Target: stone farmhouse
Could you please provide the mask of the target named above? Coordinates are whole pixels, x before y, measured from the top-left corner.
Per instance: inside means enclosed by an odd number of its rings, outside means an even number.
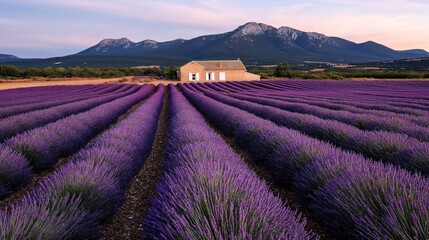
[[[192,61],[180,67],[177,73],[180,81],[188,82],[196,82],[219,81],[239,81],[260,80],[260,75],[258,75],[247,72],[246,68],[240,59],[235,60],[220,60],[198,61]]]

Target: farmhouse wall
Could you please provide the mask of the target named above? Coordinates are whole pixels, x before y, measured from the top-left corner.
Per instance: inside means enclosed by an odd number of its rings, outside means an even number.
[[[181,81],[188,82],[196,82],[229,81],[240,81],[259,80],[261,76],[254,74],[249,73],[244,69],[206,69],[202,66],[194,62],[189,62],[181,67],[178,72],[178,76]],[[197,74],[197,80],[190,80],[190,74]],[[207,80],[207,73],[212,73],[211,80]],[[224,80],[221,80],[222,75],[224,76]]]

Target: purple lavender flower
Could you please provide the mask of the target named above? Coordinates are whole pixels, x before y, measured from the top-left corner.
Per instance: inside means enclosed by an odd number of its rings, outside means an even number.
[[[87,146],[78,153],[66,164],[51,174],[39,184],[39,186],[13,204],[6,210],[0,213],[0,238],[7,238],[15,233],[18,239],[93,239],[97,237],[101,223],[118,209],[124,199],[124,191],[132,176],[136,173],[150,152],[161,107],[165,88],[161,85],[154,94],[124,119],[110,129],[99,136]]]
[[[231,135],[239,142],[246,144],[250,148],[258,145],[260,150],[268,149],[267,155],[259,154],[257,150],[250,152],[264,163],[272,176],[280,183],[290,187],[311,210],[311,214],[321,221],[333,235],[343,238],[364,239],[425,239],[429,238],[428,232],[429,182],[419,175],[378,162],[371,161],[360,155],[344,151],[326,143],[308,137],[296,131],[277,126],[272,122],[259,118],[247,112],[219,102],[198,93],[190,91],[184,85],[179,85],[187,98],[208,118],[225,132]],[[421,157],[423,148],[419,145],[415,156]],[[230,123],[238,130],[232,131],[226,122]],[[412,153],[399,151],[405,156]],[[243,119],[252,119],[252,121],[243,121]]]
[[[0,199],[2,199],[29,183],[31,181],[32,171],[26,159],[22,155],[8,147],[4,145],[0,145]]]
[[[165,175],[157,186],[157,195],[152,201],[143,223],[148,239],[275,239],[305,239],[318,238],[314,234],[308,233],[305,229],[306,221],[290,209],[283,207],[281,201],[270,192],[265,184],[259,180],[254,172],[250,171],[235,152],[214,132],[197,112],[175,88],[170,85],[171,113],[171,120],[165,170]]]

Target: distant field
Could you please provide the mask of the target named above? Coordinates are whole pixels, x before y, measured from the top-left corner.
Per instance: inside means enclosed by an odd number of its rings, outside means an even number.
[[[0,90],[0,239],[142,239],[270,239],[429,239],[429,81],[383,81],[285,80],[201,83],[155,84],[121,84],[118,79],[74,80],[72,86],[49,86]],[[48,81],[54,83],[65,85],[65,81]],[[100,84],[106,82],[118,84]]]

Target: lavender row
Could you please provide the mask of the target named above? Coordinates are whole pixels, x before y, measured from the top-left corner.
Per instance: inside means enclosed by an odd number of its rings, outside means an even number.
[[[286,96],[277,96],[255,93],[250,94],[245,94],[249,96],[254,96],[267,98],[275,100],[279,100],[285,102],[289,102],[305,104],[325,108],[330,110],[345,111],[360,114],[368,114],[380,117],[387,118],[400,118],[414,123],[425,127],[429,127],[429,116],[418,116],[407,114],[402,114],[390,112],[382,110],[363,109],[353,106],[346,105],[342,104],[334,103],[318,100],[307,100],[302,98]]]
[[[397,104],[397,106],[407,106],[408,103],[410,107],[422,108],[427,109],[428,104],[427,99],[418,99],[419,95],[426,96],[429,89],[418,90],[419,93],[412,92],[405,95],[403,93],[395,98],[382,96],[386,93],[386,88],[373,88],[369,87],[365,89],[356,89],[356,86],[351,85],[346,88],[341,88],[342,83],[336,82],[332,83],[329,81],[312,81],[312,86],[320,82],[324,84],[317,87],[318,88],[308,86],[304,87],[290,87],[294,81],[262,81],[260,82],[251,82],[253,83],[241,82],[235,83],[229,82],[224,84],[214,83],[218,87],[227,85],[229,86],[233,85],[235,89],[246,84],[247,87],[240,90],[233,90],[236,92],[244,93],[245,90],[251,92],[258,88],[258,91],[275,92],[279,93],[287,91],[288,92],[294,92],[312,97],[317,96],[321,97],[324,96],[331,99],[339,100],[338,97],[342,100],[346,98],[355,100],[366,101],[371,98],[373,104],[373,102],[381,101],[386,103]],[[325,86],[331,86],[328,88]]]
[[[285,89],[281,90],[274,90],[267,88],[255,88],[253,89],[249,88],[244,91],[237,90],[237,86],[246,84],[243,82],[235,83],[229,82],[227,83],[209,83],[204,85],[211,89],[213,89],[219,92],[228,92],[226,93],[234,92],[242,94],[254,95],[255,93],[260,94],[264,94],[268,96],[281,97],[287,96],[289,98],[293,97],[294,99],[319,101],[323,100],[325,102],[331,103],[329,99],[335,99],[335,104],[338,104],[339,101],[344,102],[344,99],[349,97],[351,93],[347,91],[342,92],[337,90],[335,92],[331,90],[327,91],[314,91],[310,89],[290,90]],[[352,103],[356,107],[363,104],[364,109],[368,111],[375,111],[373,108],[379,109],[386,105],[387,110],[392,110],[395,112],[387,112],[391,114],[399,114],[403,115],[408,114],[426,116],[427,120],[427,111],[429,107],[423,104],[390,102],[391,105],[388,105],[389,101],[383,99],[379,101],[377,98],[371,99],[371,104],[366,103],[361,102],[365,100],[360,96],[355,96]],[[252,83],[252,85],[268,85],[269,82],[265,81],[264,83],[260,82]],[[379,102],[379,104],[374,104],[374,102]],[[361,103],[356,103],[356,101],[360,101]],[[275,82],[281,82],[280,80]],[[326,100],[323,96],[326,96]]]
[[[9,195],[30,182],[32,171],[27,170],[30,168],[34,171],[39,171],[47,169],[53,166],[62,157],[68,156],[88,142],[92,138],[113,123],[119,116],[123,114],[133,105],[150,95],[153,90],[153,85],[146,85],[132,95],[101,105],[89,111],[74,115],[18,135],[4,142],[5,148],[5,152],[0,153],[4,157],[0,159],[0,165],[5,166],[10,166],[14,171],[13,173],[9,168],[0,169],[0,185],[3,190],[0,194],[0,199]],[[24,157],[25,163],[22,160]]]
[[[232,106],[242,109],[280,125],[300,131],[310,136],[336,145],[344,149],[354,151],[374,160],[379,161],[379,160],[394,164],[413,172],[417,171],[429,177],[429,144],[421,142],[415,139],[403,134],[380,131],[370,132],[361,130],[352,126],[337,121],[321,119],[311,115],[290,112],[276,108],[246,101],[236,99],[210,91],[204,91],[205,95]]]
[[[29,164],[25,157],[17,151],[5,145],[0,144],[0,200],[12,194],[17,190],[26,185],[31,181],[32,175],[32,169]]]
[[[404,82],[392,81],[390,82],[384,81],[362,82],[352,81],[312,80],[293,80],[291,81],[270,81],[250,82],[244,83],[251,86],[255,84],[267,89],[266,85],[271,85],[277,90],[290,89],[291,86],[302,89],[309,90],[314,90],[322,92],[332,91],[334,89],[339,92],[364,93],[375,96],[386,96],[393,100],[409,100],[410,98],[414,99],[429,100],[427,96],[427,92],[429,89],[429,84],[426,82],[420,82],[412,81]],[[241,84],[245,82],[240,82]]]
[[[19,88],[3,90],[1,91],[2,93],[0,97],[0,100],[12,100],[18,96],[22,96],[26,97],[27,96],[32,97],[49,94],[57,92],[68,92],[89,87],[84,85],[79,85],[81,86],[70,86],[70,88],[64,88],[64,86],[45,86],[37,87]]]
[[[346,96],[337,96],[344,100],[348,100],[345,102],[351,102],[358,101],[367,104],[372,104],[375,102],[382,102],[385,104],[397,107],[404,108],[409,108],[423,110],[429,110],[428,101],[426,100],[414,99],[413,96],[405,99],[394,99],[387,97],[388,98],[378,95],[384,91],[371,93],[367,92],[359,92]],[[333,98],[334,101],[338,99]]]
[[[106,87],[102,90],[91,92],[85,93],[79,92],[81,93],[71,95],[67,95],[61,99],[57,99],[48,101],[37,102],[28,104],[17,105],[13,105],[8,107],[4,107],[0,109],[0,119],[4,118],[21,113],[38,110],[52,107],[64,104],[80,101],[92,98],[101,96],[106,94],[117,93],[125,90],[129,88],[130,86],[111,85]]]
[[[229,93],[233,92],[237,92],[237,94],[252,96],[256,96],[285,101],[290,102],[305,103],[335,110],[345,110],[356,113],[370,114],[374,114],[378,116],[387,117],[398,117],[403,119],[425,127],[429,127],[429,118],[427,114],[425,115],[419,116],[402,113],[398,113],[390,112],[382,110],[366,109],[362,109],[355,106],[341,104],[324,101],[313,97],[308,99],[308,95],[314,95],[315,92],[302,92],[297,93],[294,91],[271,91],[267,90],[247,92],[239,91],[233,91],[234,87],[230,89],[231,83],[219,84],[221,83],[209,83],[202,86],[207,86],[213,88],[213,86],[223,86],[223,92]]]
[[[307,114],[326,119],[334,120],[348,124],[364,130],[373,131],[378,131],[382,130],[384,131],[401,133],[420,140],[428,142],[429,140],[429,129],[412,123],[403,119],[397,118],[380,118],[380,117],[368,114],[355,114],[344,111],[341,112],[310,105],[297,103],[292,103],[271,99],[249,96],[238,94],[231,94],[232,97],[260,104],[274,107],[288,111]]]
[[[351,94],[339,94],[335,92],[331,92],[331,94],[327,93],[320,95],[317,93],[308,98],[314,99],[331,102],[339,103],[343,104],[356,106],[361,108],[368,109],[382,110],[400,113],[410,114],[417,115],[425,115],[425,112],[429,110],[429,106],[422,104],[406,102],[399,103],[390,101],[389,100],[366,96],[355,96]],[[428,100],[423,100],[426,102]],[[323,95],[327,94],[327,96]]]
[[[126,118],[112,128],[101,135],[89,146],[82,150],[73,157],[72,161],[50,175],[35,189],[0,213],[0,238],[9,240],[28,239],[93,239],[98,236],[101,223],[115,212],[123,202],[125,189],[132,176],[139,170],[149,154],[157,127],[157,122],[162,104],[162,99],[164,92],[164,87],[160,85],[159,90]]]
[[[83,85],[81,86],[61,86],[39,87],[22,88],[18,89],[4,90],[1,91],[1,98],[0,107],[8,107],[8,106],[25,104],[55,99],[64,95],[73,94],[83,91],[102,88],[102,86],[96,85]]]
[[[311,213],[323,223],[331,233],[337,237],[347,239],[429,239],[429,214],[429,182],[420,176],[412,174],[406,171],[374,162],[352,153],[343,151],[328,144],[305,136],[296,131],[278,126],[269,121],[259,118],[254,115],[211,99],[200,93],[190,91],[185,87],[181,86],[188,99],[207,117],[217,125],[226,133],[231,134],[237,142],[248,149],[254,158],[266,165],[267,169],[276,181],[290,187],[309,209]]]
[[[426,97],[427,91],[429,91],[427,88],[423,90],[423,94],[415,94],[415,93],[408,95],[405,96],[401,95],[394,95],[390,93],[385,91],[380,91],[375,93],[366,93],[364,90],[362,93],[358,93],[362,95],[367,95],[369,94],[373,96],[382,97],[385,99],[389,99],[393,101],[404,102],[411,102],[421,104],[428,106],[428,102],[429,98]],[[417,89],[420,86],[416,86]]]
[[[115,85],[99,84],[101,85],[89,86],[84,87],[86,88],[74,89],[73,87],[63,86],[62,89],[66,89],[70,88],[75,90],[66,91],[60,91],[53,93],[49,93],[41,96],[25,98],[26,97],[18,97],[14,99],[10,99],[10,103],[2,102],[1,105],[0,110],[6,110],[10,108],[18,107],[22,107],[27,105],[36,104],[40,104],[52,101],[64,100],[69,98],[76,97],[83,95],[94,94],[99,93],[99,94],[111,92],[113,88],[118,88],[122,85]]]
[[[126,90],[118,93],[106,95],[72,103],[59,105],[54,107],[30,112],[12,116],[0,120],[0,142],[15,135],[23,132],[63,118],[73,114],[76,114],[80,112],[86,111],[101,104],[129,95],[137,91],[140,87],[134,86]]]
[[[369,98],[372,101],[379,101],[388,102],[392,104],[416,104],[420,105],[427,106],[427,99],[421,99],[417,96],[424,96],[429,89],[423,90],[416,90],[417,88],[413,89],[414,91],[410,92],[398,92],[398,94],[394,96],[386,96],[386,92],[389,92],[389,89],[384,88],[376,88],[368,87],[364,89],[356,89],[355,86],[350,86],[347,88],[339,88],[340,83],[336,82],[329,89],[313,88],[295,88],[298,90],[305,90],[314,93],[308,96],[313,96],[324,97],[334,99],[340,97],[341,99],[358,100],[368,102]],[[266,81],[260,84],[267,85],[277,85],[281,88],[278,88],[274,91],[294,90],[289,87],[283,88],[280,87],[280,83],[285,81]],[[390,90],[391,95],[393,90]]]
[[[352,104],[357,107],[361,107],[365,109],[371,109],[386,110],[404,114],[425,115],[425,111],[429,110],[429,106],[427,105],[427,100],[416,100],[411,97],[406,100],[401,100],[401,101],[382,98],[376,96],[362,95],[351,90],[347,90],[341,91],[341,89],[337,89],[337,86],[332,86],[333,90],[323,90],[301,89],[291,90],[285,89],[281,90],[259,89],[254,89],[246,91],[235,91],[239,93],[254,93],[255,91],[262,92],[266,92],[267,94],[281,96],[293,96],[302,99],[315,100],[346,104]],[[207,86],[223,86],[223,84],[215,83],[209,84]]]
[[[157,186],[157,196],[151,200],[150,207],[143,223],[146,234],[145,239],[294,239],[312,239],[317,237],[305,230],[306,221],[301,217],[291,210],[282,206],[282,202],[270,192],[266,184],[257,178],[256,174],[247,167],[239,156],[207,124],[202,117],[174,87],[170,84],[170,116],[169,137],[166,160],[165,174]]]
[[[396,98],[392,98],[392,96],[387,97],[383,95],[386,93],[386,89],[377,89],[379,90],[368,89],[363,91],[359,91],[347,90],[343,92],[338,92],[333,89],[328,91],[314,91],[314,95],[310,95],[313,97],[325,98],[330,100],[334,100],[359,101],[363,103],[367,103],[382,102],[393,106],[427,109],[428,105],[427,99],[419,99],[415,93],[411,94],[406,94],[407,97],[398,95]]]
[[[318,91],[311,91],[313,92],[297,93],[295,94],[291,92],[288,92],[288,95],[306,99],[313,100],[328,102],[347,105],[353,106],[364,109],[373,110],[379,110],[402,114],[409,114],[419,116],[428,116],[427,111],[429,107],[418,104],[396,104],[392,104],[384,100],[374,99],[370,102],[365,102],[365,97],[360,96],[353,99],[347,99],[351,97],[349,93],[343,95],[333,91],[328,92],[326,97],[322,96],[317,96],[321,93]],[[400,105],[396,107],[395,105]]]
[[[416,103],[411,102],[413,99],[407,100],[410,102],[402,102],[398,103],[374,97],[361,96],[349,97],[354,94],[348,92],[344,93],[339,93],[335,91],[327,91],[322,94],[318,91],[274,91],[270,92],[270,91],[263,90],[262,92],[268,95],[277,96],[285,96],[312,101],[321,101],[329,103],[348,105],[352,104],[357,107],[361,107],[363,109],[373,110],[390,111],[394,114],[399,109],[399,114],[423,115],[425,110],[426,112],[429,108],[429,106],[425,105],[426,100]],[[387,107],[385,109],[380,109],[379,105]]]

